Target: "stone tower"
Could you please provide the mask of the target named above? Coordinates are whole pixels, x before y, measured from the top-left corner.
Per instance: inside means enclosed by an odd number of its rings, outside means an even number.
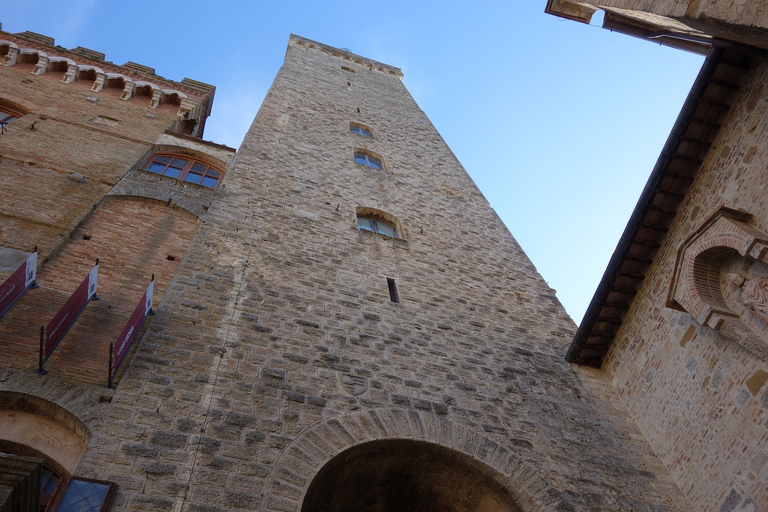
[[[284,63],[114,397],[107,424],[83,459],[82,470],[127,479],[117,507],[128,510],[384,510],[684,510],[674,486],[623,412],[601,396],[607,389],[596,375],[570,367],[562,359],[574,327],[554,295],[404,87],[399,69],[292,35]]]
[[[210,203],[129,365],[113,393],[78,384],[56,394],[39,385],[58,386],[60,377],[13,373],[5,388],[39,397],[68,409],[88,432],[89,441],[75,474],[117,482],[120,487],[113,510],[238,511],[454,510],[459,511],[686,510],[687,504],[597,370],[570,366],[562,360],[575,327],[557,299],[402,84],[399,69],[292,35],[285,61],[241,147]]]

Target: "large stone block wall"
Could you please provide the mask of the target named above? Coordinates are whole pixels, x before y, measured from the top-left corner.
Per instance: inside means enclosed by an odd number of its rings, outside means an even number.
[[[768,159],[768,97],[765,86],[768,75],[768,61],[763,57],[754,56],[754,64],[689,193],[656,258],[653,266],[631,308],[603,367],[625,405],[675,480],[698,510],[764,510],[768,503],[768,387],[768,364],[739,344],[698,323],[689,314],[665,307],[678,246],[722,205],[752,214],[749,225],[768,233],[768,200],[765,193],[768,182],[765,164]]]
[[[396,70],[294,37],[285,62],[212,203],[87,450],[77,472],[120,483],[115,510],[183,510],[187,511],[298,510],[313,478],[330,459],[345,450],[372,441],[411,439],[442,445],[489,467],[504,483],[522,510],[687,510],[689,506],[598,372],[581,371],[562,360],[575,327],[554,295],[403,86]],[[395,217],[403,228],[398,240],[356,229],[356,208],[378,209]],[[383,171],[354,163],[353,154],[359,148],[382,156]],[[349,131],[350,121],[372,128],[374,140]],[[387,277],[396,281],[401,303],[389,301]],[[361,387],[343,385],[351,379]]]

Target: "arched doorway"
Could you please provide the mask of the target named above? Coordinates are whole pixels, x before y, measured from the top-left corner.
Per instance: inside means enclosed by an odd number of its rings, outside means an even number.
[[[521,510],[500,482],[501,477],[489,467],[466,455],[439,445],[422,441],[399,439],[366,442],[344,451],[325,464],[310,484],[301,508],[302,512],[358,512],[517,512]]]

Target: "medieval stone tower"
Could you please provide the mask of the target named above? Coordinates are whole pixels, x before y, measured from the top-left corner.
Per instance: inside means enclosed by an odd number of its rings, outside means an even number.
[[[686,510],[687,503],[597,371],[568,365],[562,358],[575,328],[554,295],[402,84],[399,69],[292,35],[284,63],[231,165],[225,149],[173,133],[133,159],[160,166],[172,164],[151,155],[176,151],[217,165],[224,178],[201,200],[187,189],[167,201],[196,214],[198,226],[179,258],[155,311],[114,392],[86,379],[52,371],[44,377],[33,375],[34,351],[28,364],[5,360],[5,380],[0,381],[6,412],[15,408],[56,421],[84,441],[79,461],[56,466],[62,473],[116,482],[119,488],[112,510],[225,511],[391,511],[400,510],[503,511]],[[154,186],[172,187],[172,179],[148,182],[148,171],[132,168],[118,184],[121,198],[157,196]],[[42,457],[55,466],[55,449]],[[97,242],[99,230],[84,235]]]

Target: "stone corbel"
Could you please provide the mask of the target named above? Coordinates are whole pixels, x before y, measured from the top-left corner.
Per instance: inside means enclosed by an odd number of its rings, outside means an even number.
[[[9,47],[8,52],[4,57],[2,65],[7,66],[12,66],[16,64],[18,60],[19,53],[19,49],[16,47]]]
[[[133,96],[136,86],[134,82],[126,82],[125,86],[122,92],[120,99],[123,100],[128,100]]]
[[[199,102],[192,100],[188,98],[182,98],[176,117],[179,119],[189,119],[197,117],[197,113],[200,105]]]
[[[96,93],[102,90],[106,82],[107,78],[107,74],[102,72],[97,72],[96,80],[94,82],[91,88],[91,91]]]
[[[149,102],[149,108],[156,108],[160,106],[160,101],[163,97],[163,93],[164,92],[159,89],[153,89],[152,92],[152,98]]]
[[[69,84],[73,82],[78,74],[79,68],[76,64],[69,63],[65,75],[62,79],[62,83]]]
[[[43,74],[47,71],[49,62],[49,58],[42,55],[38,53],[38,60],[31,74],[39,75],[38,76]]]
[[[163,94],[161,90],[159,89],[154,89],[153,92],[149,107],[153,109],[156,109],[160,104],[161,99]]]

